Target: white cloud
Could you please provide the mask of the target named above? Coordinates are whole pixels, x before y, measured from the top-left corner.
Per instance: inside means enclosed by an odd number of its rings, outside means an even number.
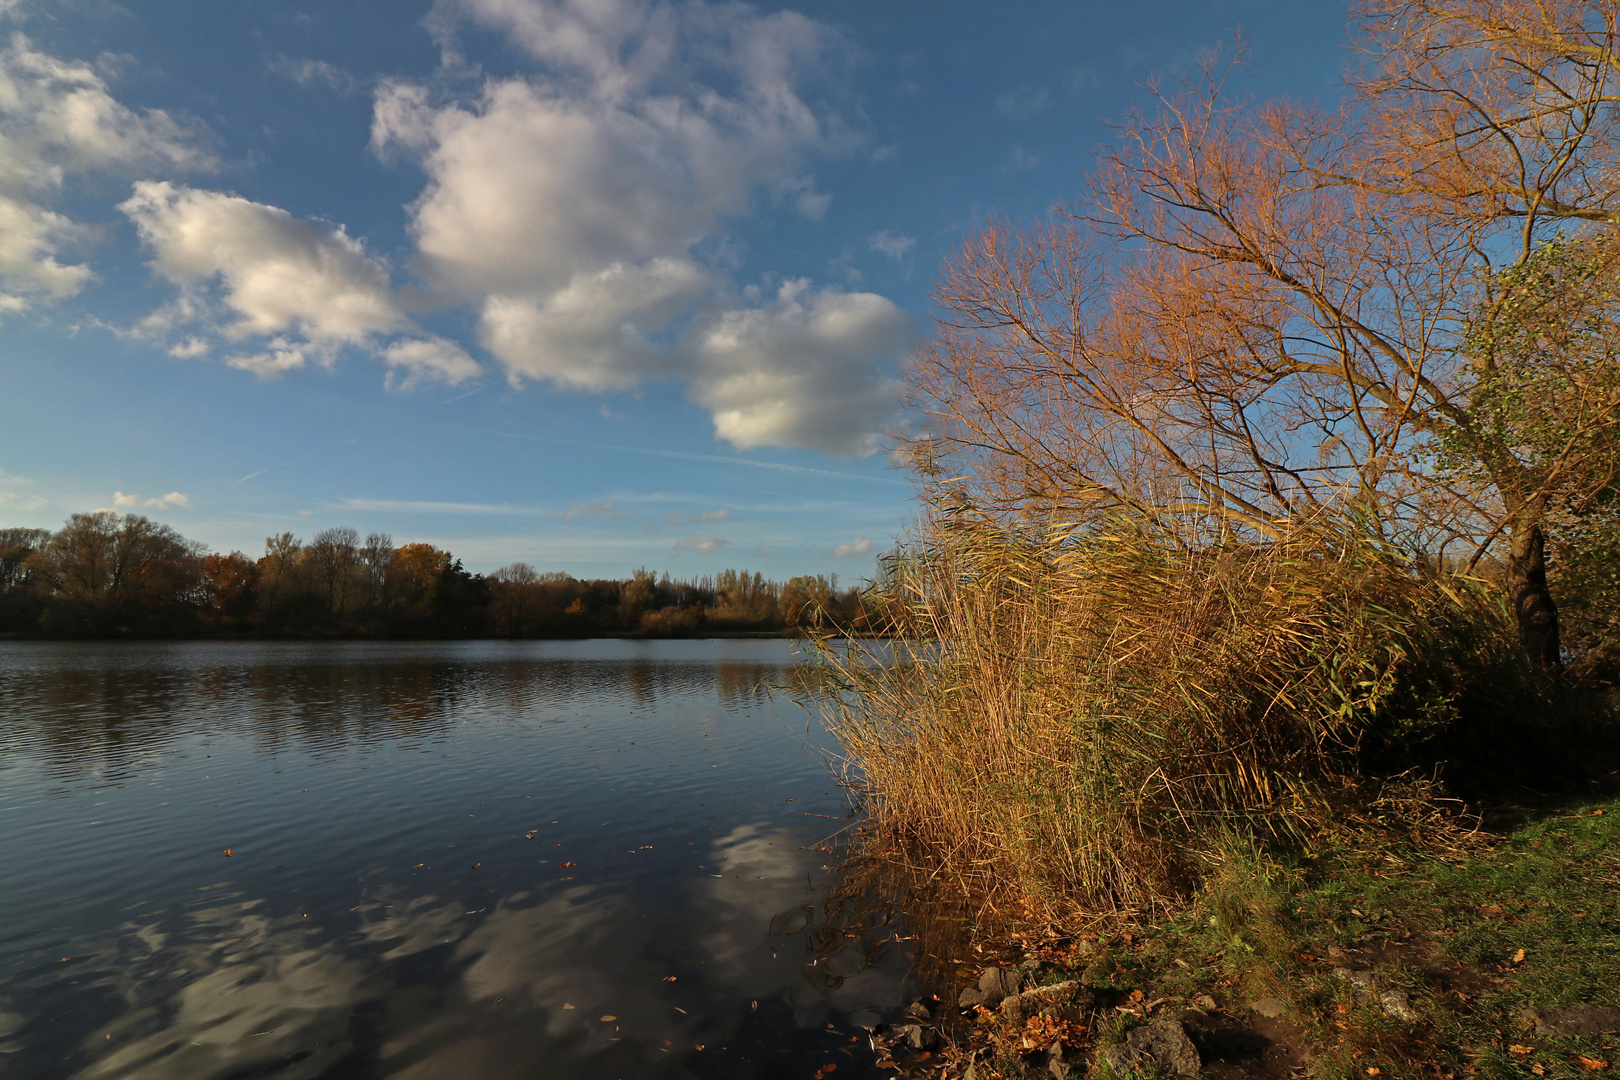
[[[692,396],[711,410],[716,434],[741,450],[761,446],[800,446],[838,455],[874,453],[899,404],[899,382],[885,372],[885,363],[911,347],[916,329],[910,316],[887,299],[870,293],[847,293],[832,289],[813,289],[801,280],[784,283],[771,304],[726,312],[703,332],[695,348],[700,366],[691,388]]]
[[[186,508],[192,506],[190,497],[176,490],[165,495],[153,498],[142,498],[138,495],[128,494],[119,491],[114,493],[113,506],[119,510],[138,509],[169,509],[177,507]]]
[[[617,264],[595,273],[581,274],[543,300],[496,294],[484,300],[479,325],[480,342],[506,364],[511,375],[546,380],[560,387],[595,391],[627,388],[671,370],[671,351],[660,335],[685,312],[705,304],[715,285],[709,274],[685,259],[656,259],[639,266]]]
[[[876,547],[873,541],[865,538],[858,538],[852,541],[839,544],[832,547],[827,553],[831,557],[839,558],[848,557],[856,557],[869,555]]]
[[[64,260],[65,250],[83,238],[83,227],[47,205],[61,192],[69,176],[141,167],[160,169],[202,168],[212,164],[192,130],[163,110],[134,111],[113,98],[102,74],[87,64],[64,60],[34,49],[26,37],[15,33],[0,53],[0,311],[21,311],[39,302],[72,296],[94,276],[88,265]]]
[[[424,378],[436,378],[454,386],[482,374],[482,367],[458,345],[446,339],[434,336],[423,338],[402,338],[389,345],[378,355],[392,368],[406,373],[401,385],[410,387]]]
[[[690,520],[695,522],[706,523],[713,523],[727,520],[730,516],[730,510],[726,508],[722,508],[716,510],[704,512],[694,516]]]
[[[402,330],[407,324],[392,295],[387,267],[366,255],[362,244],[339,227],[334,229],[298,219],[284,210],[236,196],[161,182],[141,181],[120,208],[130,218],[155,256],[152,265],[157,272],[181,288],[195,289],[219,282],[223,302],[235,319],[223,328],[226,337],[237,340],[253,336],[293,333],[316,347],[364,343],[374,334]]]
[[[692,537],[679,540],[673,545],[675,553],[688,552],[695,552],[701,554],[711,554],[722,550],[728,546],[728,541],[722,538],[710,537]]]
[[[142,322],[142,332],[160,337],[185,327],[195,331],[169,348],[170,355],[191,359],[211,352],[210,336],[238,346],[224,356],[228,365],[270,378],[314,363],[331,364],[344,346],[371,349],[390,368],[390,380],[408,388],[429,377],[454,385],[479,375],[483,368],[461,347],[439,336],[417,335],[392,289],[389,268],[343,229],[296,218],[283,209],[233,195],[163,182],[141,181],[119,209],[131,219],[153,256],[152,269],[180,289],[177,299]],[[380,349],[377,338],[408,333]]]
[[[886,255],[899,263],[914,246],[917,241],[914,237],[902,234],[890,229],[884,229],[868,238],[871,249]]]
[[[309,59],[298,59],[279,54],[267,60],[267,70],[285,77],[302,87],[320,85],[340,93],[351,94],[360,88],[359,81],[346,71],[328,62]]]
[[[805,83],[852,52],[838,34],[791,11],[765,15],[743,5],[674,4],[652,0],[444,0],[431,21],[452,63],[458,22],[471,21],[503,32],[543,69],[533,76],[487,80],[474,100],[443,101],[426,85],[395,81],[380,86],[374,101],[372,143],[379,155],[408,154],[419,160],[429,181],[409,212],[419,271],[436,295],[479,305],[479,342],[502,362],[514,384],[528,378],[579,391],[623,390],[651,380],[676,379],[713,415],[717,435],[741,449],[769,445],[867,454],[897,403],[897,382],[885,376],[912,342],[911,319],[883,297],[793,284],[764,301],[730,280],[731,224],[766,207],[786,207],[813,219],[825,214],[829,199],[803,167],[814,157],[853,149],[857,142],[837,116],[807,99]]]

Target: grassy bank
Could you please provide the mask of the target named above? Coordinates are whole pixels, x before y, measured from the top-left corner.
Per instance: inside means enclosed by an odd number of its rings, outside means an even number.
[[[1376,848],[1338,849],[1288,861],[1235,854],[1181,911],[1152,925],[1125,922],[1093,934],[999,938],[1000,948],[956,958],[951,997],[986,965],[1041,962],[1033,982],[1050,985],[1076,979],[1085,990],[1016,1023],[999,1010],[973,1009],[956,1026],[942,1025],[946,1045],[928,1057],[895,1052],[895,1065],[914,1075],[961,1075],[971,1064],[978,1078],[1047,1074],[1051,1046],[1061,1041],[1076,1075],[1111,1080],[1119,1074],[1098,1061],[1098,1050],[1124,1038],[1130,1029],[1172,1017],[1184,1021],[1210,1076],[1352,1078],[1579,1077],[1620,1070],[1620,1033],[1559,1034],[1527,1017],[1530,1008],[1555,1021],[1560,1006],[1620,1003],[1620,799],[1609,797],[1564,805],[1516,828],[1466,830],[1454,825],[1424,844],[1391,842]]]

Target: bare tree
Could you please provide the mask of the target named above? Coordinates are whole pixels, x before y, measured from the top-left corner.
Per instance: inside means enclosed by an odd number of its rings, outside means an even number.
[[[340,617],[345,609],[348,587],[353,570],[361,564],[360,539],[357,530],[349,527],[335,527],[319,531],[304,551],[325,591],[326,611],[328,618]]]
[[[991,510],[1084,518],[1124,512],[1171,525],[1194,537],[1230,531],[1273,537],[1291,517],[1328,508],[1351,509],[1389,534],[1474,561],[1501,541],[1525,650],[1549,670],[1559,665],[1557,609],[1546,584],[1543,525],[1579,470],[1524,451],[1511,430],[1475,408],[1475,392],[1503,360],[1493,342],[1521,339],[1527,292],[1509,270],[1528,265],[1564,221],[1609,224],[1620,210],[1613,100],[1615,4],[1493,0],[1386,0],[1366,4],[1359,24],[1369,60],[1351,103],[1334,112],[1283,102],[1232,104],[1224,90],[1227,67],[1211,61],[1199,82],[1160,97],[1157,111],[1127,121],[1085,198],[1046,223],[1020,229],[998,223],[964,245],[936,290],[941,326],[913,369],[913,391],[937,420],[930,438],[913,447],[924,470],[949,469],[964,496]],[[1620,419],[1620,398],[1594,377],[1581,424],[1596,432]],[[1566,348],[1553,367],[1613,362],[1602,348]],[[1615,262],[1597,253],[1581,262],[1588,281],[1612,282]],[[1437,471],[1442,446],[1476,468]],[[1546,351],[1520,350],[1515,364],[1551,362]]]

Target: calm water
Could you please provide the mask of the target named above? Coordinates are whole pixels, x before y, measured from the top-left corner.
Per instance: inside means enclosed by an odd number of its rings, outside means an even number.
[[[833,1062],[839,1078],[873,1075],[852,1023],[902,1001],[907,958],[886,929],[849,937],[829,914],[838,842],[817,843],[848,823],[845,801],[819,757],[826,739],[791,701],[761,688],[789,681],[796,655],[783,641],[622,642],[565,643],[0,644],[0,1073],[10,1078],[400,1077],[447,1078],[808,1077]]]

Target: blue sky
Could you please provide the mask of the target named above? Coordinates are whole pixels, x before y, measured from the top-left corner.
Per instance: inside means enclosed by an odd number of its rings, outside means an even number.
[[[607,0],[0,1],[0,526],[57,527],[70,512],[105,507],[144,513],[218,549],[260,553],[267,534],[347,525],[447,547],[477,571],[518,560],[583,576],[621,576],[640,565],[685,577],[739,565],[777,577],[814,572],[861,578],[914,516],[908,479],[890,463],[883,434],[903,421],[898,387],[905,356],[927,334],[929,286],[943,255],[990,215],[1028,219],[1075,195],[1114,121],[1239,28],[1252,49],[1242,91],[1332,101],[1347,63],[1345,4],[1323,0],[970,3],[951,0],[829,0],[788,6]]]

